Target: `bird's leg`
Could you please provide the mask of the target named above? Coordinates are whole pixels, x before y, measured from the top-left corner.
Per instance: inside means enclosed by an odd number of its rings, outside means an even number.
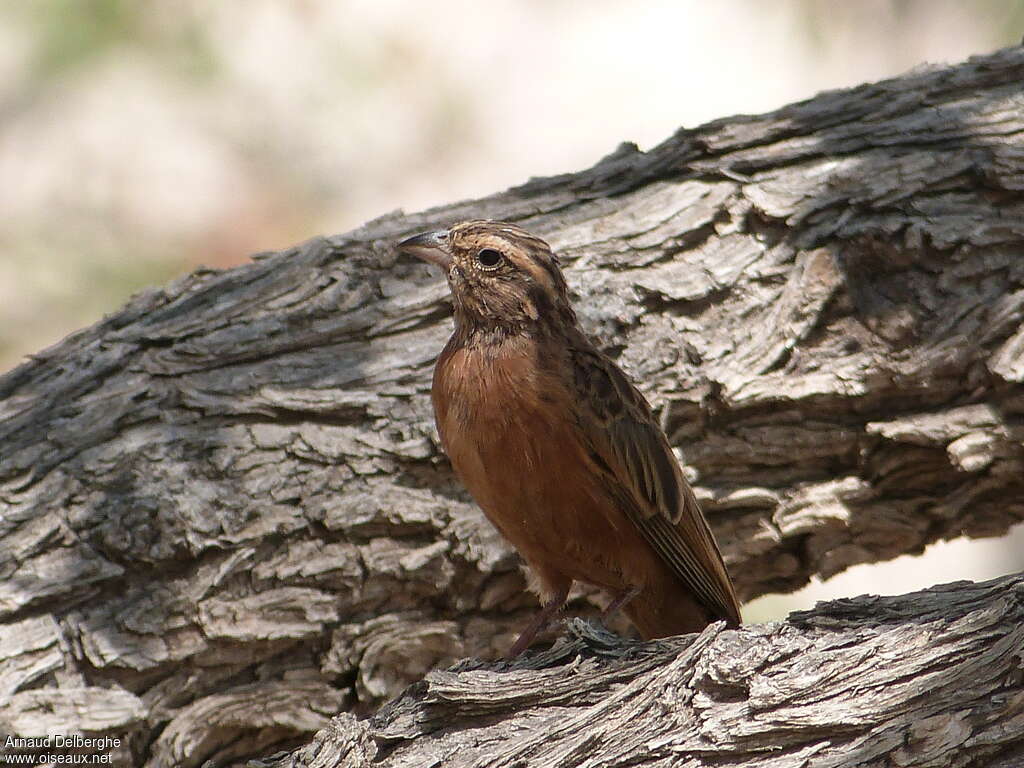
[[[531,645],[536,636],[565,605],[572,582],[568,581],[541,609],[524,629],[512,647],[509,653],[509,658],[516,658]]]
[[[619,610],[640,594],[641,590],[638,586],[634,586],[616,596],[612,601],[603,611],[601,617],[602,622],[607,622]]]

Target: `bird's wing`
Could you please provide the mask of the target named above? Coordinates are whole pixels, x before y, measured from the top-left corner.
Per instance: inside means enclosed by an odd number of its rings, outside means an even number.
[[[613,488],[626,490],[617,494],[623,501],[624,510],[654,550],[702,604],[714,614],[732,624],[739,624],[739,609],[736,596],[716,542],[663,432],[656,422],[645,399],[613,362],[593,349],[578,348],[573,351],[579,420],[592,457]]]

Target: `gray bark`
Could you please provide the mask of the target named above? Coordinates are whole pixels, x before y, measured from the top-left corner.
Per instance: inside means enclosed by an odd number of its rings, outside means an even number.
[[[983,584],[961,583],[901,597],[835,601],[791,616],[787,623],[748,626],[734,632],[717,623],[701,633],[647,644],[629,643],[573,619],[570,640],[530,659],[510,665],[467,661],[452,669],[432,672],[366,721],[342,714],[302,749],[257,763],[265,768],[425,766],[511,768],[518,766],[649,766],[653,768],[695,768],[724,765],[746,768],[852,768],[856,766],[981,766],[1016,768],[1024,762],[1024,580],[1018,576]]]
[[[492,658],[504,651],[533,607],[515,557],[481,518],[438,451],[427,395],[432,362],[451,329],[445,286],[427,267],[397,258],[393,244],[405,235],[468,218],[511,219],[547,237],[563,256],[582,321],[644,389],[683,456],[743,598],[797,587],[857,564],[917,551],[941,537],[998,535],[1023,517],[1024,265],[1024,50],[1011,49],[961,64],[815,98],[763,116],[730,118],[679,133],[646,154],[628,144],[582,173],[536,180],[498,195],[412,215],[392,214],[345,235],[315,240],[225,272],[203,271],[134,297],[125,308],[40,354],[0,381],[0,730],[28,736],[48,731],[121,735],[123,764],[193,766],[260,755],[341,729],[365,746],[369,725],[329,718],[338,710],[364,715],[428,671],[462,657]],[[832,659],[820,628],[798,623],[731,633],[717,630],[668,646],[727,680],[678,694],[707,702],[701,718],[736,717],[736,731],[770,738],[757,721],[801,716],[822,739],[843,736],[842,716],[772,709],[772,695],[751,703],[729,676],[730,647],[773,649],[779,659],[811,648]],[[891,635],[876,649],[873,630],[857,630],[835,654],[836,676],[860,674],[865,660],[912,642],[923,660],[942,631]],[[849,721],[884,721],[887,700],[847,691]],[[888,618],[884,602],[855,603],[868,626],[925,624]],[[583,765],[590,741],[581,729],[553,764]],[[975,594],[980,614],[1003,611],[1001,593],[987,588]],[[992,702],[1008,691],[1020,705],[1020,676],[987,688]],[[923,710],[941,712],[943,693],[920,689]],[[584,590],[571,611],[592,614],[599,598]],[[908,720],[890,734],[910,744],[921,727]],[[971,660],[969,642],[958,640],[941,652]],[[989,740],[1020,739],[1019,719]],[[969,765],[946,750],[928,765]],[[621,658],[661,658],[659,645]]]

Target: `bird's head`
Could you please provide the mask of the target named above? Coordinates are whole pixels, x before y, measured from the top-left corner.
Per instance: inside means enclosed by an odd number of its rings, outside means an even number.
[[[445,271],[453,296],[457,324],[465,329],[513,333],[524,332],[551,324],[575,323],[575,315],[568,301],[567,286],[556,257],[547,243],[513,224],[495,221],[471,221],[458,224],[449,229],[421,234],[399,243],[400,251],[438,265]]]

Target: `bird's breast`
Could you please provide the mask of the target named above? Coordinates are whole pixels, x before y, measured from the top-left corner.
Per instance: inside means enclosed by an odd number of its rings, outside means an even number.
[[[542,349],[526,340],[500,348],[459,348],[445,351],[436,365],[432,393],[436,419],[443,446],[455,470],[479,504],[491,516],[510,504],[523,504],[540,494],[550,494],[549,479],[581,472],[585,461],[574,424],[572,397],[564,375],[560,375],[558,355],[545,355]]]
[[[577,423],[573,376],[556,349],[546,356],[543,349],[525,345],[504,350],[446,349],[436,366],[432,393],[439,433],[453,468],[488,518],[530,563],[618,591],[626,584],[643,583],[641,579],[623,576],[613,557],[606,557],[609,541],[617,553],[623,546],[631,552],[645,547],[634,528],[615,506],[587,450],[587,442]]]
[[[443,352],[435,369],[432,394],[438,428],[445,449],[450,454],[461,446],[485,450],[493,444],[501,444],[508,453],[519,442],[524,450],[539,442],[537,438],[545,427],[550,428],[571,421],[570,398],[565,390],[565,377],[558,374],[557,359],[545,355],[533,341],[524,339],[493,347],[461,347]],[[525,452],[536,453],[536,448]]]

